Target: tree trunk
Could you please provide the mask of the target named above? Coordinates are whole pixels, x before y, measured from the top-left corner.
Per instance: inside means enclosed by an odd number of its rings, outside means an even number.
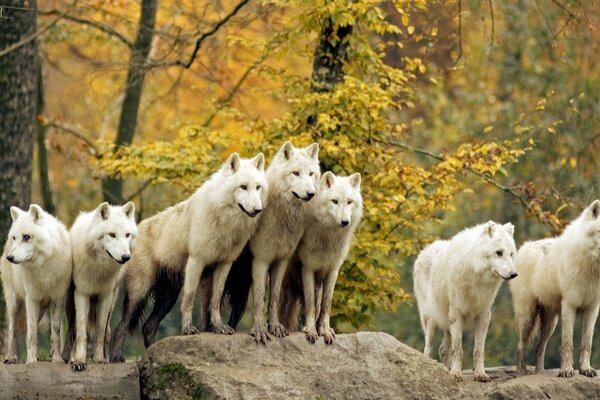
[[[155,24],[157,5],[157,0],[142,0],[139,28],[136,41],[132,50],[130,60],[125,91],[119,123],[117,137],[115,143],[115,150],[121,146],[131,144],[135,132],[144,79],[146,72],[145,64],[151,47]],[[123,195],[123,181],[117,177],[106,177],[102,183],[102,188],[104,200],[114,204],[121,204],[124,202]]]
[[[0,242],[5,242],[11,223],[9,208],[14,205],[25,209],[31,201],[31,184],[33,144],[36,130],[36,80],[37,60],[36,41],[33,40],[0,57]],[[25,9],[37,9],[36,0],[16,0],[8,3],[14,8],[1,10],[3,17],[0,21],[0,50],[10,46],[35,33],[37,29],[36,13]],[[4,302],[0,300],[0,318],[4,318]]]
[[[37,167],[40,186],[40,190],[44,209],[51,214],[55,215],[55,207],[52,190],[49,178],[48,156],[45,143],[46,131],[47,129],[41,120],[38,120],[37,127],[36,143],[37,151]],[[43,72],[41,58],[38,53],[37,60],[38,64],[37,79],[37,115],[43,115],[45,98]]]

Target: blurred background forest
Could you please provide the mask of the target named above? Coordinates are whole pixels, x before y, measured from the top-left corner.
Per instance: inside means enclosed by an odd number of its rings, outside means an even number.
[[[0,4],[0,234],[5,238],[10,221],[8,207],[36,202],[70,225],[80,210],[94,209],[102,199],[115,203],[134,200],[139,221],[188,196],[233,150],[247,156],[263,150],[268,160],[286,139],[300,146],[317,140],[321,147],[322,169],[341,174],[362,173],[365,216],[335,290],[333,320],[339,331],[381,330],[422,351],[423,339],[412,291],[412,262],[422,247],[437,237],[447,238],[466,226],[490,220],[514,223],[516,243],[555,235],[598,195],[600,132],[600,3],[595,0],[450,0],[379,1],[375,0],[140,0],[17,0]],[[504,284],[494,306],[486,349],[486,365],[514,364],[516,337],[508,289]],[[159,337],[179,333],[178,305],[161,326]],[[547,367],[558,367],[559,334],[553,336],[547,354]],[[471,366],[472,335],[465,335],[465,369]],[[142,352],[142,342],[138,335],[129,342],[129,355]],[[592,361],[600,368],[599,330]],[[23,103],[12,102],[16,95],[27,97]]]

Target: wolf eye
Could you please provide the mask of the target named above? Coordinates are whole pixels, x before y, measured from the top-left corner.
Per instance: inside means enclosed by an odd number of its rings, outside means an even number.
[[[16,240],[16,236],[14,236],[12,237],[13,241]]]
[[[332,201],[332,203],[337,205],[338,204],[338,200],[334,199],[330,200]]]
[[[112,238],[116,238],[116,234],[114,233],[109,233],[109,236]]]
[[[300,175],[300,172],[298,171],[293,171],[293,175],[298,176]]]
[[[247,186],[246,185],[242,185],[239,187],[243,190],[247,190]]]
[[[256,188],[256,190],[260,190],[261,189],[261,185],[257,185]]]
[[[132,235],[130,233],[126,233],[125,237],[128,238]]]
[[[502,257],[503,255],[503,251],[501,250],[497,250],[499,251],[496,251],[497,256]]]
[[[28,242],[31,238],[31,236],[26,234],[22,236],[22,238],[24,242]]]
[[[314,174],[314,172],[310,172],[309,175],[309,176],[313,176]]]
[[[347,204],[349,205],[353,204],[353,200],[348,200]]]

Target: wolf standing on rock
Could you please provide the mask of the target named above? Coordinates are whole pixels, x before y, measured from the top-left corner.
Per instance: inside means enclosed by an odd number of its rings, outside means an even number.
[[[16,326],[23,313],[23,306],[26,305],[27,337],[27,363],[37,362],[37,343],[38,323],[46,308],[50,308],[51,332],[51,353],[53,362],[62,362],[60,355],[60,329],[64,306],[64,300],[71,281],[72,266],[71,243],[66,227],[51,215],[44,211],[36,204],[30,206],[28,213],[16,207],[11,207],[10,212],[13,221],[0,263],[0,269],[8,319],[7,340],[8,351],[4,363],[12,364],[17,362],[16,336]]]
[[[418,305],[421,323],[425,334],[425,355],[431,356],[432,346],[436,328],[444,329],[444,337],[439,350],[440,358],[457,380],[462,380],[462,342],[463,328],[474,324],[474,348],[473,359],[475,380],[485,382],[490,380],[484,369],[484,347],[491,314],[491,307],[503,280],[510,280],[517,276],[513,263],[513,259],[516,249],[513,237],[515,227],[510,223],[503,225],[491,221],[462,231],[449,240],[435,241],[424,249],[417,258],[414,265],[414,290]]]
[[[73,370],[80,371],[86,368],[87,344],[87,331],[89,327],[95,334],[93,357],[96,363],[107,363],[106,341],[109,336],[109,322],[123,269],[121,266],[131,259],[131,251],[137,232],[135,220],[135,206],[131,201],[123,206],[111,206],[105,202],[91,212],[83,213],[76,219],[70,231],[73,248],[73,285],[67,306],[68,328],[67,339],[63,351],[63,359],[68,362],[76,330],[76,354],[70,365]],[[96,326],[87,326],[94,321]]]
[[[600,305],[600,200],[595,200],[579,217],[569,224],[561,235],[555,238],[525,243],[519,250],[516,260],[516,265],[520,278],[510,285],[519,338],[517,354],[517,369],[520,374],[526,374],[525,351],[535,329],[540,329],[540,336],[536,351],[536,372],[544,371],[544,358],[546,345],[556,326],[559,314],[562,322],[562,336],[560,377],[571,377],[575,375],[573,364],[573,330],[577,312],[582,314],[582,328],[579,373],[589,377],[597,376],[597,371],[591,367],[590,362],[594,329]]]
[[[214,175],[208,180],[188,199],[140,223],[137,245],[124,277],[125,294],[122,317],[116,329],[111,357],[112,361],[123,361],[123,343],[128,330],[133,331],[141,319],[145,305],[150,297],[154,296],[154,309],[143,326],[144,340],[146,347],[153,343],[158,326],[176,302],[184,280],[182,304],[182,334],[194,334],[199,332],[192,324],[193,301],[204,269],[212,269],[212,284],[210,300],[210,326],[213,332],[231,334],[233,329],[221,321],[220,304],[224,285],[232,263],[239,255],[257,226],[260,214],[266,205],[268,186],[264,171],[264,155],[260,153],[252,159],[242,159],[234,152]]]

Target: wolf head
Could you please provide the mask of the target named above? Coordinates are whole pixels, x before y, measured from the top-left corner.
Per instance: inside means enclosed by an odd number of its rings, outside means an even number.
[[[479,249],[482,253],[481,256],[485,259],[484,268],[487,268],[504,280],[509,280],[518,276],[513,263],[514,257],[516,253],[516,246],[513,238],[514,232],[514,226],[510,223],[502,225],[489,220],[483,227]]]
[[[13,221],[10,229],[7,244],[7,252],[6,257],[8,261],[14,264],[20,264],[32,260],[39,254],[52,247],[52,231],[48,229],[49,221],[53,217],[42,210],[40,206],[32,204],[27,212],[19,208],[14,206],[10,208],[11,217]]]
[[[231,191],[235,204],[243,213],[252,218],[256,217],[264,208],[267,199],[268,187],[264,169],[265,163],[264,155],[260,153],[251,159],[241,159],[237,153],[232,153],[220,169],[226,177],[226,184],[231,185]]]
[[[580,243],[582,250],[587,251],[590,256],[596,260],[600,258],[600,200],[595,200],[587,207],[583,211],[580,216],[567,227],[565,231],[565,234],[569,235]]]
[[[95,250],[103,256],[109,257],[116,262],[120,264],[124,264],[131,259],[131,252],[135,238],[138,232],[135,220],[135,203],[129,202],[123,206],[112,206],[105,202],[97,207],[93,212],[93,221],[89,235],[93,238],[92,242]]]
[[[320,170],[318,157],[319,147],[316,142],[304,148],[295,148],[290,142],[286,142],[279,150],[273,159],[268,169],[267,174],[268,178],[273,190],[303,201],[309,201],[315,196],[320,175]]]
[[[326,224],[336,225],[342,228],[357,225],[362,215],[362,198],[360,189],[361,179],[361,175],[356,173],[348,177],[338,177],[329,171],[324,173],[320,180],[318,192],[314,205],[316,213],[322,222]]]

